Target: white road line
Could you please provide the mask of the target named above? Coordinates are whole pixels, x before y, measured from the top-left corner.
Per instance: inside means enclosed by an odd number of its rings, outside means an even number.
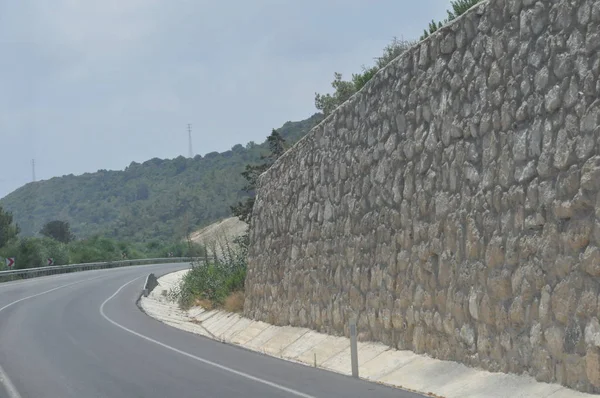
[[[21,396],[18,392],[11,380],[8,377],[6,373],[2,367],[0,365],[0,382],[4,387],[9,397],[10,398],[21,398]]]
[[[0,308],[0,312],[20,302],[33,298],[64,288],[84,282],[93,280],[98,279],[104,276],[104,275],[100,276],[99,276],[78,281],[63,285],[50,289],[46,291],[25,297],[12,302]]]
[[[153,339],[130,329],[122,325],[111,319],[105,314],[104,309],[105,305],[116,296],[123,288],[141,278],[140,276],[128,282],[123,285],[102,303],[99,310],[101,315],[108,321],[119,328],[132,334],[138,337],[153,343],[177,353],[187,357],[217,368],[251,380],[294,395],[299,397],[308,398],[317,398],[315,397],[286,387],[245,373],[216,363],[178,349]]]
[[[94,280],[100,278],[105,275],[87,279],[63,285],[32,295],[16,300],[0,308],[0,312],[20,302],[43,295],[50,293],[54,291],[78,284],[84,282]],[[8,376],[0,365],[0,382],[5,388],[10,398],[21,398],[21,396]]]

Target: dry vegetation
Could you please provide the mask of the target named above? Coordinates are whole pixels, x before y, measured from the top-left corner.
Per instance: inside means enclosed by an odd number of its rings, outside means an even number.
[[[240,291],[237,291],[232,293],[225,299],[223,307],[226,311],[234,313],[240,313],[243,311],[244,299],[244,292]]]
[[[178,302],[181,308],[187,309],[193,306],[200,306],[208,310],[216,308],[221,308],[231,312],[242,312],[244,302],[244,287],[246,272],[247,250],[247,241],[244,234],[247,230],[247,224],[239,222],[237,218],[230,218],[211,225],[189,236],[189,241],[204,246],[206,255],[202,260],[195,261],[190,272],[186,273],[179,285],[173,288],[169,294],[170,299]]]

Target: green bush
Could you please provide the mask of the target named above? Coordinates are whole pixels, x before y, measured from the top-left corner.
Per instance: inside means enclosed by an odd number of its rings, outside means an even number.
[[[122,252],[116,241],[105,237],[96,236],[91,238],[74,242],[69,246],[71,263],[81,263],[105,261],[114,261],[122,259]]]
[[[124,252],[128,259],[157,258],[168,257],[170,252],[176,257],[198,257],[204,255],[204,248],[198,244],[182,242],[170,243],[162,243],[158,241],[148,244],[126,242],[100,236],[95,236],[88,239],[73,241],[66,244],[50,238],[42,238],[26,237],[12,241],[0,249],[0,257],[14,257],[16,261],[15,268],[20,269],[47,266],[47,258],[52,258],[55,265],[60,265],[121,260]],[[0,263],[0,269],[4,269]]]
[[[203,261],[194,262],[190,271],[185,275],[180,284],[169,293],[171,299],[177,301],[182,308],[188,308],[195,304],[197,300],[209,300],[213,306],[222,306],[225,300],[231,293],[243,291],[247,268],[247,245],[245,239],[241,238],[231,243],[227,240],[212,247],[211,257],[205,256]]]
[[[47,265],[47,258],[53,258],[56,265],[63,265],[69,263],[69,254],[67,245],[48,238],[24,238],[13,241],[4,247],[0,252],[0,257],[15,257],[15,269],[33,268]]]
[[[181,307],[188,308],[194,305],[197,299],[203,299],[208,300],[214,305],[221,306],[229,294],[243,289],[246,275],[246,267],[240,267],[231,268],[226,265],[219,262],[211,262],[207,264],[195,264],[190,271],[184,277],[179,288],[172,293],[172,297],[176,299]]]
[[[472,7],[483,0],[455,0],[451,2],[452,11],[447,10],[448,19],[447,17],[443,22],[438,20],[437,24],[433,19],[429,24],[428,29],[425,29],[422,36],[421,35],[420,40],[427,38],[427,37],[443,27],[445,25],[457,18],[466,12]]]

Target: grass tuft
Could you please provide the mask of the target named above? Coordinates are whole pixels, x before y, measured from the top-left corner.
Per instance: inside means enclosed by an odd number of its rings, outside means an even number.
[[[240,313],[243,311],[244,301],[244,293],[241,291],[237,291],[230,294],[225,300],[224,305],[224,309],[229,312],[236,313]]]

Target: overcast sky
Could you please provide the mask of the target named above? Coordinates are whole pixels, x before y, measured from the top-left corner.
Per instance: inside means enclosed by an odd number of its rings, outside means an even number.
[[[380,54],[392,37],[417,38],[432,18],[442,19],[449,4],[447,0],[131,0],[0,0],[0,198],[31,180],[31,159],[35,157],[37,180],[71,173],[76,174],[104,169],[122,169],[133,161],[142,162],[154,157],[171,158],[187,154],[187,124],[192,123],[194,153],[203,155],[209,152],[227,150],[237,143],[262,142],[271,131],[289,120],[302,120],[314,113],[314,92],[329,92],[333,73],[338,71],[348,76]]]

